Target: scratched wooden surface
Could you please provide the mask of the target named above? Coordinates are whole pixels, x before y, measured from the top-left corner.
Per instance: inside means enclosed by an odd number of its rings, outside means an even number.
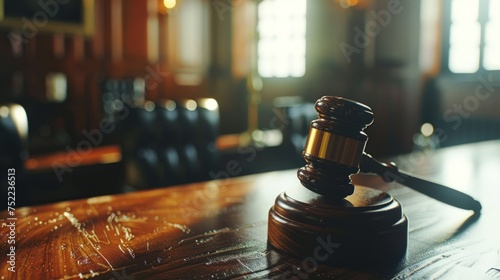
[[[392,158],[400,168],[467,192],[476,197],[484,207],[480,216],[442,204],[412,190],[394,183],[386,184],[378,177],[361,175],[354,178],[356,183],[387,190],[400,201],[409,220],[409,245],[407,257],[393,268],[382,270],[375,267],[346,268],[323,265],[316,267],[300,258],[291,257],[267,246],[267,214],[277,195],[288,188],[300,186],[294,170],[275,172],[197,184],[119,195],[99,197],[16,210],[15,272],[8,271],[7,254],[11,248],[7,241],[10,231],[7,211],[0,213],[2,224],[0,231],[0,279],[77,279],[84,278],[107,279],[338,279],[500,279],[500,141],[493,141]]]

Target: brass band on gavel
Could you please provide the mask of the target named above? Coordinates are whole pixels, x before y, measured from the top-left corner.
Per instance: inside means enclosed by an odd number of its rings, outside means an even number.
[[[311,126],[304,150],[305,153],[323,159],[345,165],[355,167],[359,167],[360,162],[365,148],[366,142],[340,135],[333,134],[329,132],[312,127]]]

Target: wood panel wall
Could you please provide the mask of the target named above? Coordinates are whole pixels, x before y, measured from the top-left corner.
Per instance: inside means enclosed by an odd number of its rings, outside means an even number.
[[[107,1],[94,1],[94,33],[90,36],[71,34],[46,33],[41,30],[17,46],[13,46],[8,36],[13,32],[22,35],[22,30],[0,29],[0,100],[35,100],[39,102],[47,102],[45,87],[45,76],[52,72],[63,72],[67,78],[67,100],[62,105],[71,113],[73,133],[76,138],[80,136],[82,130],[97,127],[101,118],[100,98],[101,88],[100,83],[105,79],[119,79],[135,77],[143,77],[146,83],[146,98],[155,101],[165,98],[178,99],[203,97],[209,94],[205,75],[200,85],[179,85],[174,80],[174,74],[176,69],[172,69],[171,58],[167,56],[169,46],[174,40],[167,35],[169,26],[175,19],[175,14],[168,14],[161,5],[162,1],[156,0],[137,1],[133,0],[111,0]],[[203,9],[208,10],[209,1],[202,0],[196,2],[204,5]],[[205,18],[206,26],[210,26],[210,18]]]

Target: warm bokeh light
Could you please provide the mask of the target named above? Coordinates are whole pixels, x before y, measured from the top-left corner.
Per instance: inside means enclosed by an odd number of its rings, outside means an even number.
[[[155,108],[155,103],[151,101],[146,101],[144,105],[144,108],[148,111],[150,112],[154,110]]]
[[[199,106],[208,109],[206,110],[214,111],[218,109],[218,104],[216,100],[212,98],[205,98],[198,100]]]
[[[176,2],[178,1],[175,0],[164,0],[163,2],[165,7],[168,9],[172,9],[176,6]]]
[[[166,100],[168,101],[165,101],[163,105],[167,110],[171,111],[175,110],[177,106],[176,105],[175,101],[171,100]]]
[[[46,91],[47,97],[50,101],[60,102],[64,102],[67,97],[67,76],[63,73],[48,73],[45,78]]]
[[[15,104],[11,104],[10,107],[9,111],[18,131],[18,133],[21,138],[22,139],[26,139],[28,136],[28,121],[27,117],[26,112],[22,106]]]
[[[358,0],[339,0],[339,3],[342,8],[347,8],[355,6],[358,4]]]
[[[7,118],[9,114],[10,111],[8,107],[6,106],[1,106],[0,109],[0,116],[4,118]]]
[[[197,108],[197,104],[195,100],[190,100],[192,99],[185,101],[185,106],[189,111],[193,111]]]
[[[433,134],[434,130],[434,128],[432,124],[428,123],[423,123],[420,129],[420,130],[422,134],[423,135],[427,137],[431,136]]]

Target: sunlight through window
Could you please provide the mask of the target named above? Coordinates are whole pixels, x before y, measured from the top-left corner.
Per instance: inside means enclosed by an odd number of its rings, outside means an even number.
[[[265,0],[258,5],[258,25],[259,39],[257,47],[257,53],[258,73],[263,77],[302,77],[305,73],[306,33],[306,0]]]
[[[489,20],[485,27],[485,45],[483,61],[484,68],[488,70],[500,70],[500,56],[499,52],[500,48],[500,36],[498,36],[498,32],[500,29],[500,0],[490,0],[489,7]]]
[[[498,36],[498,30],[500,30],[500,0],[451,0],[451,14],[449,60],[449,68],[451,72],[458,73],[476,73],[480,68],[486,70],[500,70],[500,56],[498,52],[500,48],[500,36]]]
[[[481,27],[478,21],[479,7],[479,0],[452,0],[451,13],[450,40],[449,63],[450,70],[455,73],[475,73],[479,68],[480,47],[481,35]]]

